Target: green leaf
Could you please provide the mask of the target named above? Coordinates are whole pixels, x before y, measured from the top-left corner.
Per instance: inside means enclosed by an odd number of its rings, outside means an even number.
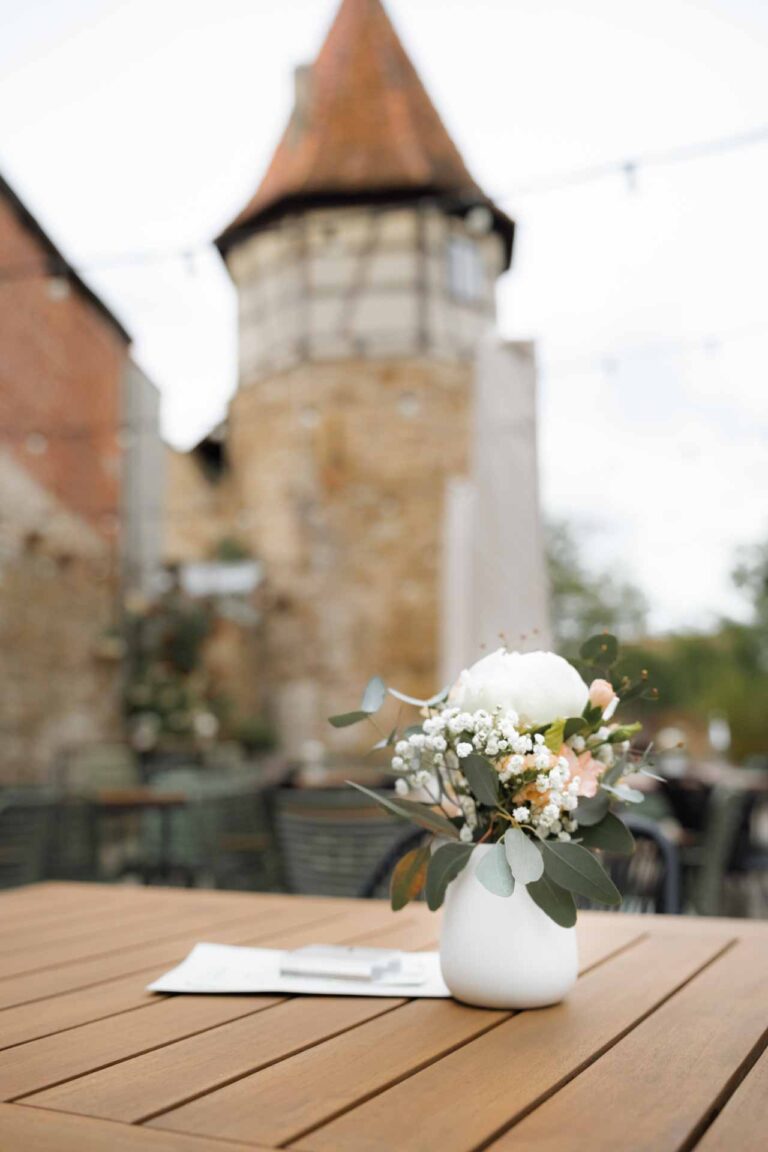
[[[506,858],[513,876],[517,882],[526,885],[541,878],[544,870],[544,864],[541,852],[528,835],[518,828],[509,828],[505,834],[504,843]]]
[[[515,886],[515,881],[506,858],[504,846],[500,841],[490,847],[489,851],[485,854],[475,870],[475,875],[479,882],[492,894],[502,897],[507,897],[513,894]]]
[[[658,782],[666,783],[665,777],[655,773],[644,767],[639,767],[636,772],[642,775],[650,778]]]
[[[408,902],[417,898],[424,886],[431,853],[429,844],[425,844],[414,849],[405,854],[398,862],[392,874],[390,889],[391,905],[394,911],[401,910]]]
[[[423,727],[421,723],[417,723],[407,727],[403,733],[403,738],[406,739],[410,736],[423,733]]]
[[[467,780],[474,797],[483,804],[493,807],[497,804],[499,793],[499,782],[498,775],[489,761],[475,752],[460,761],[460,768]]]
[[[357,710],[345,714],[341,714],[329,717],[329,723],[336,728],[344,728],[360,722],[368,718],[369,714],[368,712]]]
[[[603,789],[626,803],[638,804],[643,802],[645,798],[644,793],[625,784],[619,784],[615,785],[603,783]]]
[[[598,706],[594,706],[587,702],[583,712],[583,726],[589,729],[599,726],[602,720],[603,710]]]
[[[367,714],[372,714],[377,712],[381,707],[386,697],[387,691],[386,685],[380,677],[376,676],[369,681],[364,691],[360,707],[363,712]]]
[[[574,843],[542,842],[544,864],[547,875],[557,885],[592,900],[609,905],[618,905],[621,901],[621,895],[611,879],[596,859],[586,848]]]
[[[609,668],[617,661],[619,648],[616,637],[608,633],[603,633],[589,638],[582,646],[580,650],[580,657],[587,662],[605,668]]]
[[[629,740],[642,729],[642,724],[638,722],[632,724],[623,726],[615,729],[608,738],[607,743],[613,744],[623,742]]]
[[[616,855],[631,855],[635,848],[635,841],[629,830],[619,817],[609,811],[602,821],[596,824],[579,831],[578,836],[582,846],[591,849],[597,848]]]
[[[430,910],[435,911],[442,905],[448,884],[457,876],[466,865],[473,850],[473,845],[456,843],[443,845],[432,853],[427,869],[426,890],[427,903]]]
[[[350,785],[371,798],[378,804],[400,819],[414,823],[440,836],[458,840],[459,834],[455,826],[442,814],[434,810],[430,806],[399,798],[395,799],[378,794],[358,783],[351,781],[346,781]]]
[[[567,740],[579,733],[585,728],[585,722],[584,717],[569,717],[564,724],[564,739]]]
[[[577,808],[573,814],[582,828],[594,825],[600,822],[608,812],[610,804],[610,798],[601,788],[594,797],[580,797]]]
[[[564,740],[565,720],[558,720],[549,726],[545,732],[544,743],[548,750],[554,754],[559,753]]]
[[[527,891],[536,904],[543,911],[556,923],[562,927],[567,928],[571,927],[576,923],[577,911],[574,899],[570,893],[555,883],[546,874],[539,879],[527,886]]]

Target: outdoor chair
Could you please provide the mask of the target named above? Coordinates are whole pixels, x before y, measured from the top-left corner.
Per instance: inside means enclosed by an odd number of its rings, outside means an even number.
[[[401,831],[400,837],[387,850],[365,879],[358,892],[358,896],[366,899],[377,898],[386,898],[389,894],[390,881],[395,867],[402,856],[408,852],[419,847],[429,834],[420,828],[406,828]]]
[[[289,891],[302,894],[353,897],[359,895],[361,886],[377,864],[403,836],[403,825],[396,822],[367,797],[350,789],[298,789],[282,788],[275,793],[275,820],[285,882]]]
[[[31,794],[0,793],[0,888],[9,888],[37,882],[46,878],[50,835],[54,817],[54,805],[50,798],[37,797]]]
[[[693,883],[693,901],[696,911],[703,915],[765,915],[766,893],[762,891],[765,866],[751,846],[751,819],[756,803],[756,793],[747,788],[719,784],[712,789],[706,823],[704,829],[696,874]]]
[[[626,814],[621,817],[636,839],[635,853],[630,857],[605,857],[605,865],[624,896],[619,910],[629,913],[661,913],[676,914],[681,911],[680,882],[680,865],[676,848],[655,823],[647,818]],[[371,870],[357,894],[365,898],[387,895],[392,872],[401,855],[419,845],[427,835],[420,829],[409,829],[389,846]],[[597,908],[602,906],[580,899],[576,902],[583,908]]]
[[[648,818],[623,811],[621,815],[623,821],[635,838],[636,846],[634,853],[630,857],[605,855],[604,862],[614,882],[623,895],[619,910],[627,913],[648,913],[681,914],[681,871],[678,849],[656,823]]]

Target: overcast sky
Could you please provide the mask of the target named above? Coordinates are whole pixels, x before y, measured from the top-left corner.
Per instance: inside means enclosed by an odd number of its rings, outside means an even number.
[[[546,512],[570,517],[582,532],[586,559],[620,568],[649,594],[656,628],[702,625],[741,605],[730,589],[729,574],[737,547],[768,536],[768,227],[768,142],[689,163],[639,171],[632,190],[622,175],[551,191],[524,191],[541,177],[768,126],[768,2],[754,0],[388,0],[389,11],[473,173],[519,222],[515,267],[499,288],[500,328],[510,336],[536,339],[540,364],[540,445]],[[188,445],[219,416],[235,382],[235,299],[226,274],[207,242],[239,210],[256,186],[290,110],[292,67],[315,56],[338,0],[0,0],[0,169],[55,239],[131,330],[137,357],[163,391],[165,432],[176,445]],[[195,258],[142,263],[138,254],[195,249]],[[135,254],[137,262],[108,264],[107,257]]]

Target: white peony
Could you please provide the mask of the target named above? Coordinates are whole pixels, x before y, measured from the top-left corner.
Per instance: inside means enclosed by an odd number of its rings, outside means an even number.
[[[580,715],[588,701],[588,688],[574,667],[555,653],[538,651],[522,654],[499,649],[463,672],[449,694],[449,703],[469,712],[499,709],[517,712],[521,725],[539,726],[563,718]]]

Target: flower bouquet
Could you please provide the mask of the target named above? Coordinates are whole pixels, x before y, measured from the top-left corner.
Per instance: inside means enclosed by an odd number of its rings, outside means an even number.
[[[399,910],[424,890],[429,908],[436,911],[448,897],[440,955],[449,987],[446,934],[456,937],[454,951],[469,952],[468,967],[480,974],[481,994],[461,996],[475,1003],[497,1003],[483,991],[482,967],[497,950],[502,914],[517,924],[517,954],[499,961],[508,972],[521,962],[520,924],[523,913],[538,942],[554,940],[569,953],[568,971],[575,978],[575,937],[564,938],[576,921],[576,896],[608,906],[620,904],[621,895],[593,851],[628,855],[635,848],[632,836],[613,806],[641,802],[642,793],[624,783],[624,776],[638,771],[652,775],[630,744],[641,725],[616,721],[618,705],[638,696],[652,695],[645,674],[635,683],[624,678],[615,688],[609,678],[618,656],[617,639],[605,633],[585,642],[580,655],[593,674],[590,686],[570,663],[550,652],[518,653],[500,649],[463,672],[453,687],[428,700],[417,700],[386,686],[378,676],[369,682],[359,710],[330,718],[334,727],[345,727],[376,715],[388,695],[420,709],[421,721],[402,730],[398,726],[375,746],[392,748],[391,768],[396,777],[393,795],[381,795],[354,784],[397,818],[412,822],[432,835],[401,858],[394,870],[391,887],[392,907]],[[449,916],[451,902],[465,906],[462,917]],[[537,950],[524,964],[542,964]],[[501,913],[505,900],[517,911]],[[515,1003],[503,1006],[525,1006],[514,993]]]

